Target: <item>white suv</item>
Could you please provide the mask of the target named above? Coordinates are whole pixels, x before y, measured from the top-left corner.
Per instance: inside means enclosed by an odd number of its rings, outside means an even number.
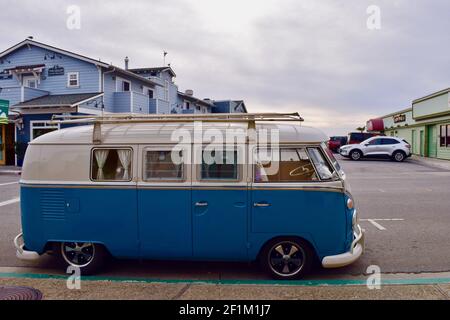
[[[411,147],[409,143],[403,139],[394,137],[376,136],[368,139],[358,144],[354,144],[342,146],[339,150],[339,152],[342,156],[347,157],[353,160],[359,160],[364,157],[386,157],[398,162],[403,162],[406,158],[411,156]]]

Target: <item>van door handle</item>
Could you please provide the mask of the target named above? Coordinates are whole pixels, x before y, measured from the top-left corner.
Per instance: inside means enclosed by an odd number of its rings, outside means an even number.
[[[196,202],[195,205],[197,207],[204,207],[208,206],[208,203],[206,202]]]
[[[254,203],[254,207],[268,207],[272,205],[268,203],[258,202],[259,203]]]

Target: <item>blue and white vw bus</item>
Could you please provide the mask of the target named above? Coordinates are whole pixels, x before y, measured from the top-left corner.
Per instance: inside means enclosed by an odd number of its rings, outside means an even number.
[[[326,268],[340,267],[353,263],[362,255],[364,248],[364,234],[358,222],[358,217],[345,175],[326,146],[327,136],[318,130],[301,125],[299,114],[256,114],[234,115],[113,116],[63,119],[62,123],[79,125],[43,135],[30,143],[25,156],[21,181],[21,199],[22,231],[15,239],[18,258],[32,260],[47,252],[56,253],[66,265],[78,266],[83,274],[92,274],[105,264],[106,257],[161,260],[260,261],[266,271],[277,279],[294,279],[303,277],[317,260]],[[234,140],[221,151],[212,147],[225,144],[218,137],[233,132]],[[271,139],[260,139],[261,132],[271,132]]]

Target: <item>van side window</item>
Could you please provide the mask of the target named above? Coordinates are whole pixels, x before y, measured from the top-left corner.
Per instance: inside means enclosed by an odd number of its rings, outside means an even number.
[[[239,179],[238,168],[239,168],[238,161],[238,154],[237,150],[225,150],[221,151],[217,150],[202,150],[202,160],[200,176],[200,180],[230,180],[235,181]]]
[[[172,151],[166,150],[162,151],[148,150],[144,150],[144,174],[143,181],[156,180],[184,180],[184,166],[182,160],[183,158],[183,151],[174,151],[177,152],[178,159],[172,159]],[[178,161],[179,158],[181,161]]]
[[[318,179],[315,169],[305,148],[281,148],[272,150],[258,149],[256,154],[255,173],[255,182],[260,183],[295,182],[317,181]]]
[[[105,149],[94,149],[91,161],[91,179],[94,181],[131,181],[132,173],[131,174],[132,153],[131,149]]]

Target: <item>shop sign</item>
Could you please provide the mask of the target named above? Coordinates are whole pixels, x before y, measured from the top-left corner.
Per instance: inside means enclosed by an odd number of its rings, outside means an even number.
[[[6,70],[4,70],[0,72],[0,80],[7,80],[12,79],[12,74],[10,74],[10,72]]]
[[[10,101],[4,100],[0,100],[0,124],[8,124],[9,102]]]
[[[61,67],[57,65],[56,65],[51,68],[48,69],[48,75],[49,77],[53,76],[57,76],[64,75],[64,67]]]
[[[396,123],[405,122],[406,120],[406,115],[404,114],[400,114],[398,115],[397,115],[393,117],[394,123]]]

